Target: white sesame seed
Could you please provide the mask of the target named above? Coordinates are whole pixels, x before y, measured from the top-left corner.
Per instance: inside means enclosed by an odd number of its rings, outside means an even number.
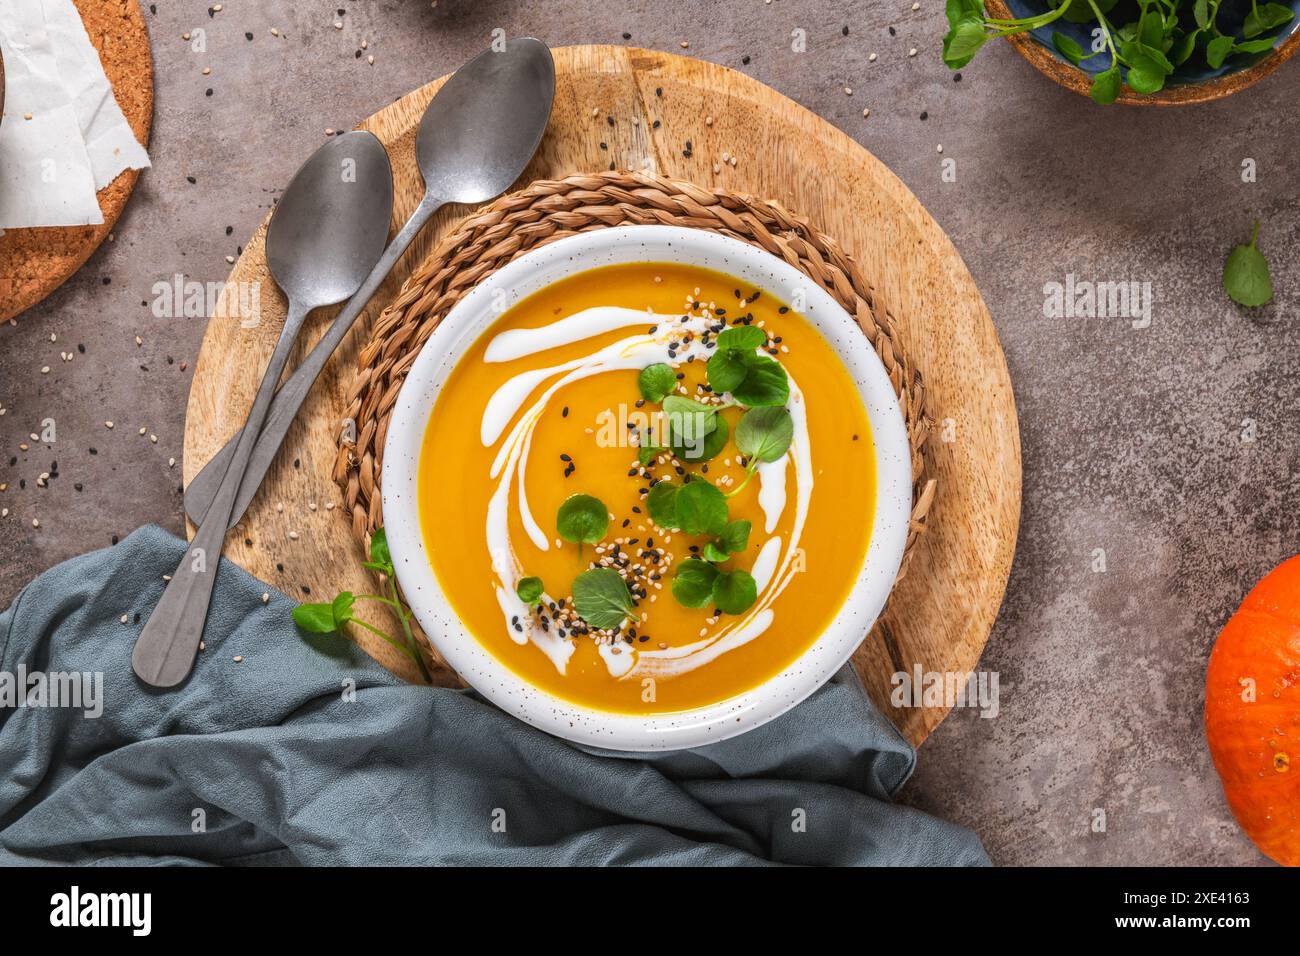
[[[122,614],[119,620],[123,624],[127,624],[129,620],[129,616],[126,614]]]
[[[368,64],[373,65],[375,61],[375,57],[372,55],[368,55],[367,60]]]
[[[261,600],[264,605],[268,603],[270,598],[269,592],[264,592],[261,596]]]
[[[114,422],[106,420],[104,423],[107,429],[114,429]]]
[[[243,659],[242,655],[235,655],[232,660],[236,663],[242,663]]]
[[[299,534],[295,531],[291,531],[287,534],[290,540],[299,540]]]
[[[943,153],[943,148],[942,144],[938,144],[936,148],[936,151],[941,154]]]
[[[270,30],[271,34],[278,37],[280,33],[277,27],[272,27]]]
[[[918,52],[916,48],[910,48],[908,54],[909,57],[915,57]]]
[[[869,54],[868,61],[872,62],[876,61],[878,58],[877,54],[873,52],[873,53]]]
[[[202,75],[210,75],[211,71],[210,67],[204,67],[201,71]]]
[[[40,528],[40,523],[38,519],[32,519],[32,528]]]

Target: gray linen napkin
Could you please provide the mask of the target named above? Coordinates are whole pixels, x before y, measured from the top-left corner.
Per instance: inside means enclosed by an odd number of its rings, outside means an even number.
[[[128,662],[134,638],[186,546],[157,527],[144,527],[114,547],[67,561],[33,580],[0,619],[0,863],[399,864],[988,864],[975,834],[890,801],[912,770],[916,754],[869,702],[847,669],[801,706],[761,728],[718,745],[658,755],[624,755],[579,748],[522,724],[470,692],[403,685],[343,638],[306,639],[291,622],[292,601],[223,560],[203,650],[190,679],[178,689],[160,692],[137,681]],[[48,705],[83,685],[58,675],[89,673],[80,707]],[[4,700],[4,683],[24,678],[27,706]]]

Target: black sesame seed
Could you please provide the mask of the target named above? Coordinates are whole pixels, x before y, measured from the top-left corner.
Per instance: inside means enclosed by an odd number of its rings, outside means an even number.
[[[748,65],[751,61],[751,57],[748,55],[743,56],[741,61],[743,65]]]

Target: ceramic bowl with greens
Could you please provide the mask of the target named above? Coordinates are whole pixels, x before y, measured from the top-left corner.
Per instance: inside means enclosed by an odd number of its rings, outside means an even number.
[[[1257,0],[946,0],[949,31],[944,40],[944,60],[953,70],[965,67],[990,40],[1006,37],[1035,67],[1059,83],[1102,104],[1179,105],[1217,99],[1246,88],[1284,63],[1300,44],[1300,0],[1280,2]]]

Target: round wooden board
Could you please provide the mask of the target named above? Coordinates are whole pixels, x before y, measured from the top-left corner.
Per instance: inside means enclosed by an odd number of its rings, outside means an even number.
[[[80,267],[114,228],[141,172],[127,169],[97,193],[104,223],[92,226],[9,229],[0,238],[0,321],[5,321],[44,299]],[[118,103],[139,142],[148,145],[153,110],[153,67],[148,33],[138,0],[74,0],[87,32],[98,53]],[[9,115],[8,123],[20,119]]]
[[[556,48],[557,88],[552,120],[536,157],[519,183],[609,166],[644,170],[775,199],[834,237],[856,259],[886,308],[900,320],[909,353],[924,375],[936,433],[926,445],[927,473],[940,481],[927,532],[882,618],[853,659],[872,698],[915,745],[944,718],[948,708],[896,708],[890,705],[891,675],[901,671],[965,672],[974,669],[1000,606],[1013,555],[1019,519],[1021,476],[1018,426],[1009,376],[991,319],[966,268],[949,240],[906,187],[880,162],[833,126],[748,76],[713,64],[655,51],[607,46]],[[399,264],[318,382],[242,525],[227,538],[227,557],[299,600],[327,599],[339,590],[373,591],[331,475],[347,386],[355,371],[358,342],[413,268],[466,207],[444,209]],[[261,282],[261,323],[244,329],[237,318],[213,318],[207,329],[188,402],[184,470],[187,483],[242,423],[282,322],[284,302],[267,273],[263,251],[264,223],[235,267],[231,282]],[[406,219],[423,191],[414,158],[415,126],[441,79],[410,94],[360,124],[387,144],[396,176],[394,227]],[[414,667],[381,640],[361,632],[358,643],[392,670],[411,679]],[[314,317],[299,346],[299,357],[325,329],[332,310]],[[718,156],[743,144],[745,153],[740,165],[712,173]],[[437,679],[455,683],[444,666]],[[691,157],[682,156],[685,140],[692,141]]]

